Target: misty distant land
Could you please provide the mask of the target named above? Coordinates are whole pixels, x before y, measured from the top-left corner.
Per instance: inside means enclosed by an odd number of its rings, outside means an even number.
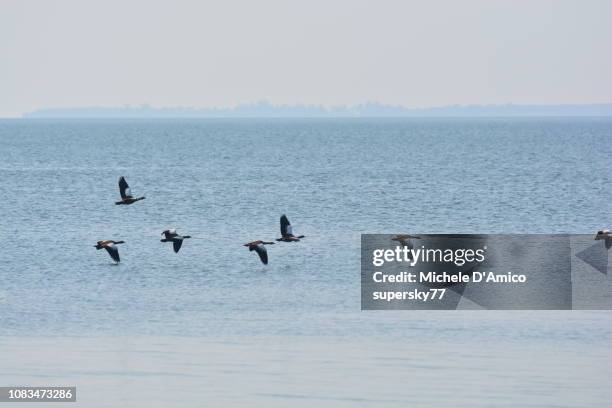
[[[148,105],[112,107],[49,108],[36,110],[22,115],[23,118],[152,118],[318,118],[385,117],[389,118],[414,117],[538,117],[547,116],[564,117],[587,116],[612,116],[612,104],[570,104],[548,105],[516,105],[512,104],[494,105],[458,105],[422,108],[411,108],[373,103],[366,103],[350,106],[327,107],[315,105],[273,105],[267,102],[250,103],[228,108],[157,107],[152,107]]]

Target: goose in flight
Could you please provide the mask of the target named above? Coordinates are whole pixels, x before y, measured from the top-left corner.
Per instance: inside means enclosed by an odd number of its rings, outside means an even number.
[[[119,188],[121,197],[121,201],[115,202],[116,205],[127,205],[132,204],[137,201],[145,199],[145,197],[134,198],[131,193],[131,190],[127,182],[122,175],[119,179]]]
[[[594,239],[595,240],[604,240],[605,245],[606,249],[608,249],[612,248],[612,232],[606,229],[602,229],[604,230],[597,231],[597,233]]]
[[[276,241],[289,242],[295,242],[300,241],[300,239],[305,237],[304,235],[296,236],[293,234],[292,227],[287,217],[283,214],[280,218],[280,222],[281,238],[276,239]]]
[[[111,257],[116,263],[120,263],[120,258],[118,248],[114,245],[124,243],[124,241],[102,240],[97,242],[95,246],[96,249],[99,250],[103,248],[108,252]]]
[[[173,248],[175,253],[178,253],[182,245],[184,239],[192,238],[188,235],[182,236],[177,234],[176,229],[169,229],[162,232],[165,237],[159,241],[164,242],[173,242]]]
[[[413,247],[413,243],[412,245],[411,239],[422,239],[418,236],[416,236],[405,234],[399,234],[391,238],[392,241],[397,241],[401,246],[410,248],[411,250]]]
[[[243,245],[248,247],[250,251],[256,251],[262,263],[266,265],[268,264],[268,259],[267,250],[264,245],[271,245],[275,242],[267,242],[260,240],[256,240],[258,241],[253,241]]]

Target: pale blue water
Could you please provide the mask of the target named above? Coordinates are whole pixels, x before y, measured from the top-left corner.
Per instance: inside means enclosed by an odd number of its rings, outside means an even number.
[[[102,376],[112,384],[119,376],[140,379],[145,366],[158,373],[157,349],[133,373],[123,362],[146,352],[126,343],[164,338],[171,348],[191,338],[203,344],[217,344],[228,357],[217,364],[234,362],[232,343],[253,352],[241,357],[261,370],[243,370],[227,381],[243,386],[273,368],[287,384],[264,392],[252,390],[236,401],[228,401],[212,392],[193,396],[188,401],[241,405],[247,401],[280,406],[317,403],[379,406],[412,403],[475,407],[479,401],[477,390],[461,399],[445,384],[430,396],[422,383],[410,395],[368,394],[358,385],[347,385],[339,395],[332,381],[310,390],[291,391],[326,376],[326,363],[316,364],[317,351],[303,355],[310,345],[345,344],[325,360],[340,366],[332,377],[338,381],[363,368],[355,359],[365,353],[372,369],[380,361],[396,366],[394,351],[419,361],[421,375],[444,379],[466,376],[470,360],[486,367],[487,376],[475,380],[507,375],[515,385],[501,394],[492,389],[485,406],[503,406],[511,393],[514,402],[531,403],[523,372],[515,377],[494,360],[498,357],[508,364],[521,359],[520,352],[505,354],[504,349],[542,351],[524,359],[527,364],[557,347],[570,373],[578,367],[592,367],[582,376],[610,384],[608,365],[592,363],[610,359],[612,317],[609,312],[512,313],[508,312],[361,312],[359,300],[359,234],[409,232],[422,233],[591,233],[612,223],[612,119],[527,119],[235,120],[85,121],[0,120],[0,235],[5,243],[0,253],[0,321],[4,349],[15,352],[23,344],[74,351],[85,344],[114,343],[103,339],[130,339],[86,362],[89,368],[119,354],[122,362],[94,375],[77,363],[63,371],[41,365],[24,372],[18,359],[3,359],[2,382],[30,382],[42,371],[57,383],[90,383]],[[270,246],[267,267],[240,244],[256,239],[272,240],[279,235],[278,218],[284,212],[290,217],[296,233],[307,235],[301,243]],[[572,388],[552,359],[538,362],[542,377],[551,376],[535,406],[569,406],[553,395],[584,393]],[[419,350],[436,343],[443,351],[462,345],[465,353],[444,361],[456,368],[449,371],[440,361],[395,345],[399,342]],[[161,231],[170,226],[198,238],[187,240],[178,255],[159,241]],[[125,175],[134,193],[148,198],[131,206],[114,206],[118,197],[117,178]],[[115,267],[106,253],[92,248],[98,239],[126,240],[120,247],[122,263]],[[401,384],[398,376],[414,376],[416,368],[408,363],[391,373],[377,372],[380,384]],[[192,345],[191,352],[173,366],[178,374],[204,354]],[[602,406],[610,394],[599,387],[590,391],[592,406]],[[277,360],[269,360],[288,339],[300,346]],[[263,339],[270,355],[248,348]],[[191,374],[209,379],[212,375],[205,365]],[[172,391],[183,390],[183,382],[174,379]],[[494,348],[483,350],[474,345],[482,343]],[[58,335],[56,344],[42,339]],[[310,360],[292,368],[291,361]],[[303,370],[292,382],[292,370]],[[355,352],[343,355],[343,347]]]

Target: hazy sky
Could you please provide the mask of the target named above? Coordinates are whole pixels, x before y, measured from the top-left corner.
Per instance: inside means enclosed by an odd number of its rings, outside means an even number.
[[[612,102],[612,1],[496,1],[490,0],[458,1],[336,1],[332,0],[272,1],[169,1],[0,0],[0,116],[13,116],[39,108],[91,106],[116,106],[147,103],[156,106],[227,106],[266,99],[275,104],[352,104],[368,101],[419,107],[455,104],[540,103],[587,103]]]

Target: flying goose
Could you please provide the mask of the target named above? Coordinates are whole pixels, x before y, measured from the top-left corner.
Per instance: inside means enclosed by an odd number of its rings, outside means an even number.
[[[115,262],[118,263],[120,262],[120,258],[118,248],[114,245],[124,243],[124,241],[105,240],[97,241],[97,243],[94,247],[98,250],[104,248]]]
[[[606,249],[608,249],[612,248],[612,232],[606,229],[602,229],[604,230],[597,231],[597,233],[594,239],[595,240],[604,240],[604,242]]]
[[[267,250],[264,245],[271,245],[275,242],[267,242],[260,240],[256,240],[258,241],[253,241],[243,245],[248,247],[250,251],[256,251],[262,263],[268,265],[268,260]]]
[[[413,247],[413,243],[412,245],[411,239],[420,239],[420,237],[406,234],[400,234],[392,237],[391,240],[396,241],[403,247],[407,247],[410,249],[414,248]]]
[[[176,229],[169,229],[162,232],[165,237],[159,241],[164,242],[173,242],[173,248],[175,253],[178,253],[182,245],[184,239],[192,238],[188,235],[182,236],[177,234]]]
[[[303,235],[295,236],[292,231],[292,227],[287,217],[283,214],[280,218],[280,222],[281,238],[276,239],[276,241],[291,242],[295,242],[300,241],[300,239],[306,237]]]
[[[145,197],[134,198],[131,193],[131,190],[127,182],[122,175],[119,179],[119,188],[121,197],[121,201],[115,202],[116,205],[127,205],[132,204],[137,201],[145,199]]]

